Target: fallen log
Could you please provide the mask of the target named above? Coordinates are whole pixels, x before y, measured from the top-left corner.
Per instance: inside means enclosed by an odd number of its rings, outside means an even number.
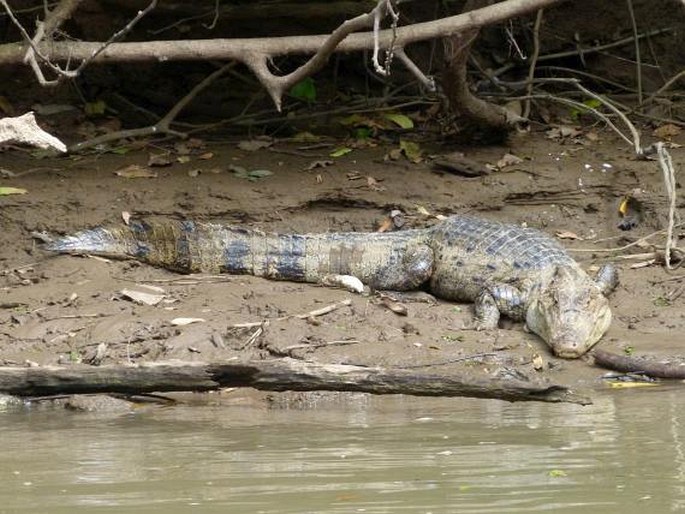
[[[310,363],[288,358],[276,360],[254,361],[231,361],[219,363],[185,362],[165,362],[128,365],[94,366],[78,365],[63,367],[0,367],[0,393],[18,396],[45,396],[61,394],[116,393],[133,394],[170,391],[210,391],[228,387],[248,387],[270,391],[311,391],[318,390],[426,396],[493,398],[512,401],[570,402],[584,405],[592,402],[588,398],[577,395],[565,387],[510,379],[482,378],[469,378],[450,375],[417,374],[404,370],[389,370],[348,365]]]
[[[650,377],[670,379],[685,379],[685,362],[661,362],[649,357],[621,355],[601,350],[595,350],[592,354],[595,364],[601,367],[625,373],[639,373]]]

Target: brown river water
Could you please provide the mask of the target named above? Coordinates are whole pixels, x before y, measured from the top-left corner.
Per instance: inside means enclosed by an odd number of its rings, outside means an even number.
[[[493,400],[355,396],[293,408],[240,405],[186,405],[142,407],[129,415],[71,412],[54,409],[9,407],[0,413],[0,430],[4,447],[0,457],[0,512],[104,512],[349,513],[436,513],[585,512],[658,513],[685,510],[685,405],[682,388],[655,387],[598,393],[592,406],[505,402]]]

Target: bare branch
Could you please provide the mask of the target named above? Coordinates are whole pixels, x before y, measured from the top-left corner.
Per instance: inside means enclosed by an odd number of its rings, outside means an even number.
[[[69,152],[75,152],[121,139],[147,136],[159,134],[165,134],[174,135],[183,138],[187,137],[186,133],[171,129],[170,125],[186,105],[192,100],[204,89],[215,80],[228,70],[235,66],[236,62],[230,62],[220,68],[209,75],[198,84],[163,116],[158,122],[150,126],[134,129],[123,130],[102,135],[74,145],[69,148]]]
[[[52,62],[50,58],[41,51],[40,47],[55,44],[49,40],[56,29],[71,16],[78,6],[84,0],[62,0],[54,10],[48,13],[45,22],[39,23],[35,37],[31,38],[14,14],[6,0],[0,0],[8,15],[18,29],[29,46],[23,61],[30,65],[40,84],[44,86],[50,86],[58,84],[62,78],[74,78],[111,43],[119,39],[132,30],[139,20],[156,7],[158,0],[152,0],[149,6],[134,17],[124,28],[117,32],[107,41],[99,44],[98,48],[93,49],[90,55],[83,58],[81,64],[74,70],[63,69]],[[40,66],[39,61],[57,75],[57,79],[53,80],[46,79]],[[70,62],[71,54],[66,60]],[[70,41],[67,45],[75,44]]]
[[[281,55],[316,53],[328,39],[330,35],[295,36],[272,38],[251,38],[131,42],[112,43],[93,60],[100,62],[128,61],[191,60],[234,59],[245,63],[245,56],[251,53],[274,57]],[[565,0],[506,0],[480,9],[428,22],[399,27],[396,34],[397,47],[403,47],[416,42],[457,33],[466,29],[486,26],[545,7],[560,3]],[[52,61],[64,61],[70,59],[82,60],[91,57],[100,47],[102,43],[86,42],[56,42],[39,46]],[[373,32],[349,34],[349,35],[335,47],[335,52],[350,52],[373,48]],[[0,46],[0,64],[21,62],[25,46],[19,42]],[[392,30],[382,30],[379,35],[380,45],[386,49],[393,38]]]

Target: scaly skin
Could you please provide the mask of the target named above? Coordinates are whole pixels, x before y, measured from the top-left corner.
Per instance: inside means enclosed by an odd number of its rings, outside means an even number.
[[[187,221],[146,222],[134,221],[128,226],[87,230],[58,240],[48,246],[48,250],[64,253],[91,253],[120,257],[132,257],[151,264],[186,273],[195,272],[249,274],[272,279],[319,283],[328,274],[353,275],[374,289],[405,291],[427,286],[432,293],[444,299],[475,302],[476,327],[482,329],[496,328],[501,315],[526,322],[530,330],[539,335],[559,357],[575,358],[585,354],[603,335],[611,323],[611,313],[606,296],[617,284],[616,272],[610,267],[602,268],[596,281],[589,277],[558,243],[541,232],[468,216],[453,216],[429,228],[385,233],[273,234],[251,229]]]

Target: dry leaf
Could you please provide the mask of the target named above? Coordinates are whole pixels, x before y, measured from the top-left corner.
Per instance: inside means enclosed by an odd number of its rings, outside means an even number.
[[[272,145],[272,141],[254,140],[243,140],[238,143],[238,148],[242,150],[252,152],[261,149],[269,147]]]
[[[652,134],[656,137],[660,139],[670,140],[671,138],[680,134],[681,128],[673,124],[664,124],[655,129]]]
[[[579,136],[582,132],[574,127],[568,126],[558,126],[547,131],[545,134],[548,139],[562,139]]]
[[[505,153],[503,157],[498,160],[496,166],[500,170],[508,166],[512,166],[513,165],[522,163],[523,159],[515,155],[509,153]]]
[[[382,305],[390,310],[394,313],[403,316],[407,316],[408,313],[405,305],[399,302],[394,301],[386,297],[387,298],[382,298],[381,303]]]
[[[636,263],[631,265],[629,269],[638,269],[648,267],[653,265],[657,262],[656,259],[649,259],[649,260]]]
[[[559,239],[582,240],[584,239],[573,232],[567,231],[560,231],[562,232],[557,232],[556,235]]]
[[[174,150],[177,155],[188,155],[191,153],[191,149],[187,143],[188,142],[177,142],[174,146]]]
[[[124,289],[119,292],[121,296],[134,302],[139,304],[148,305],[156,305],[164,299],[165,294],[153,293],[147,293],[145,292],[127,289]]]
[[[431,216],[430,212],[424,207],[419,205],[417,205],[417,210],[419,213],[420,214],[426,216]]]
[[[183,326],[195,323],[205,322],[206,320],[202,318],[178,317],[180,318],[175,318],[170,321],[171,324],[175,326]]]
[[[304,169],[308,171],[312,170],[316,168],[324,168],[328,166],[334,165],[334,161],[330,160],[316,160],[312,162]]]
[[[9,195],[22,194],[26,194],[27,190],[22,188],[10,187],[0,187],[0,196]]]
[[[390,217],[386,217],[382,222],[377,230],[377,232],[386,232],[394,229],[394,225],[393,221]]]
[[[533,355],[532,362],[533,368],[537,371],[542,371],[544,368],[544,360],[539,354],[535,353]]]
[[[134,164],[119,170],[115,172],[115,175],[125,178],[129,179],[140,178],[157,178],[158,174],[148,168]]]
[[[198,156],[198,159],[203,160],[208,160],[213,158],[214,156],[213,152],[206,152]]]
[[[148,160],[148,166],[153,167],[163,167],[170,166],[174,162],[172,157],[170,153],[164,153],[162,154],[153,154],[149,155]]]
[[[183,164],[187,163],[191,161],[191,157],[188,155],[180,155],[182,156],[178,156],[176,159],[177,162]]]

